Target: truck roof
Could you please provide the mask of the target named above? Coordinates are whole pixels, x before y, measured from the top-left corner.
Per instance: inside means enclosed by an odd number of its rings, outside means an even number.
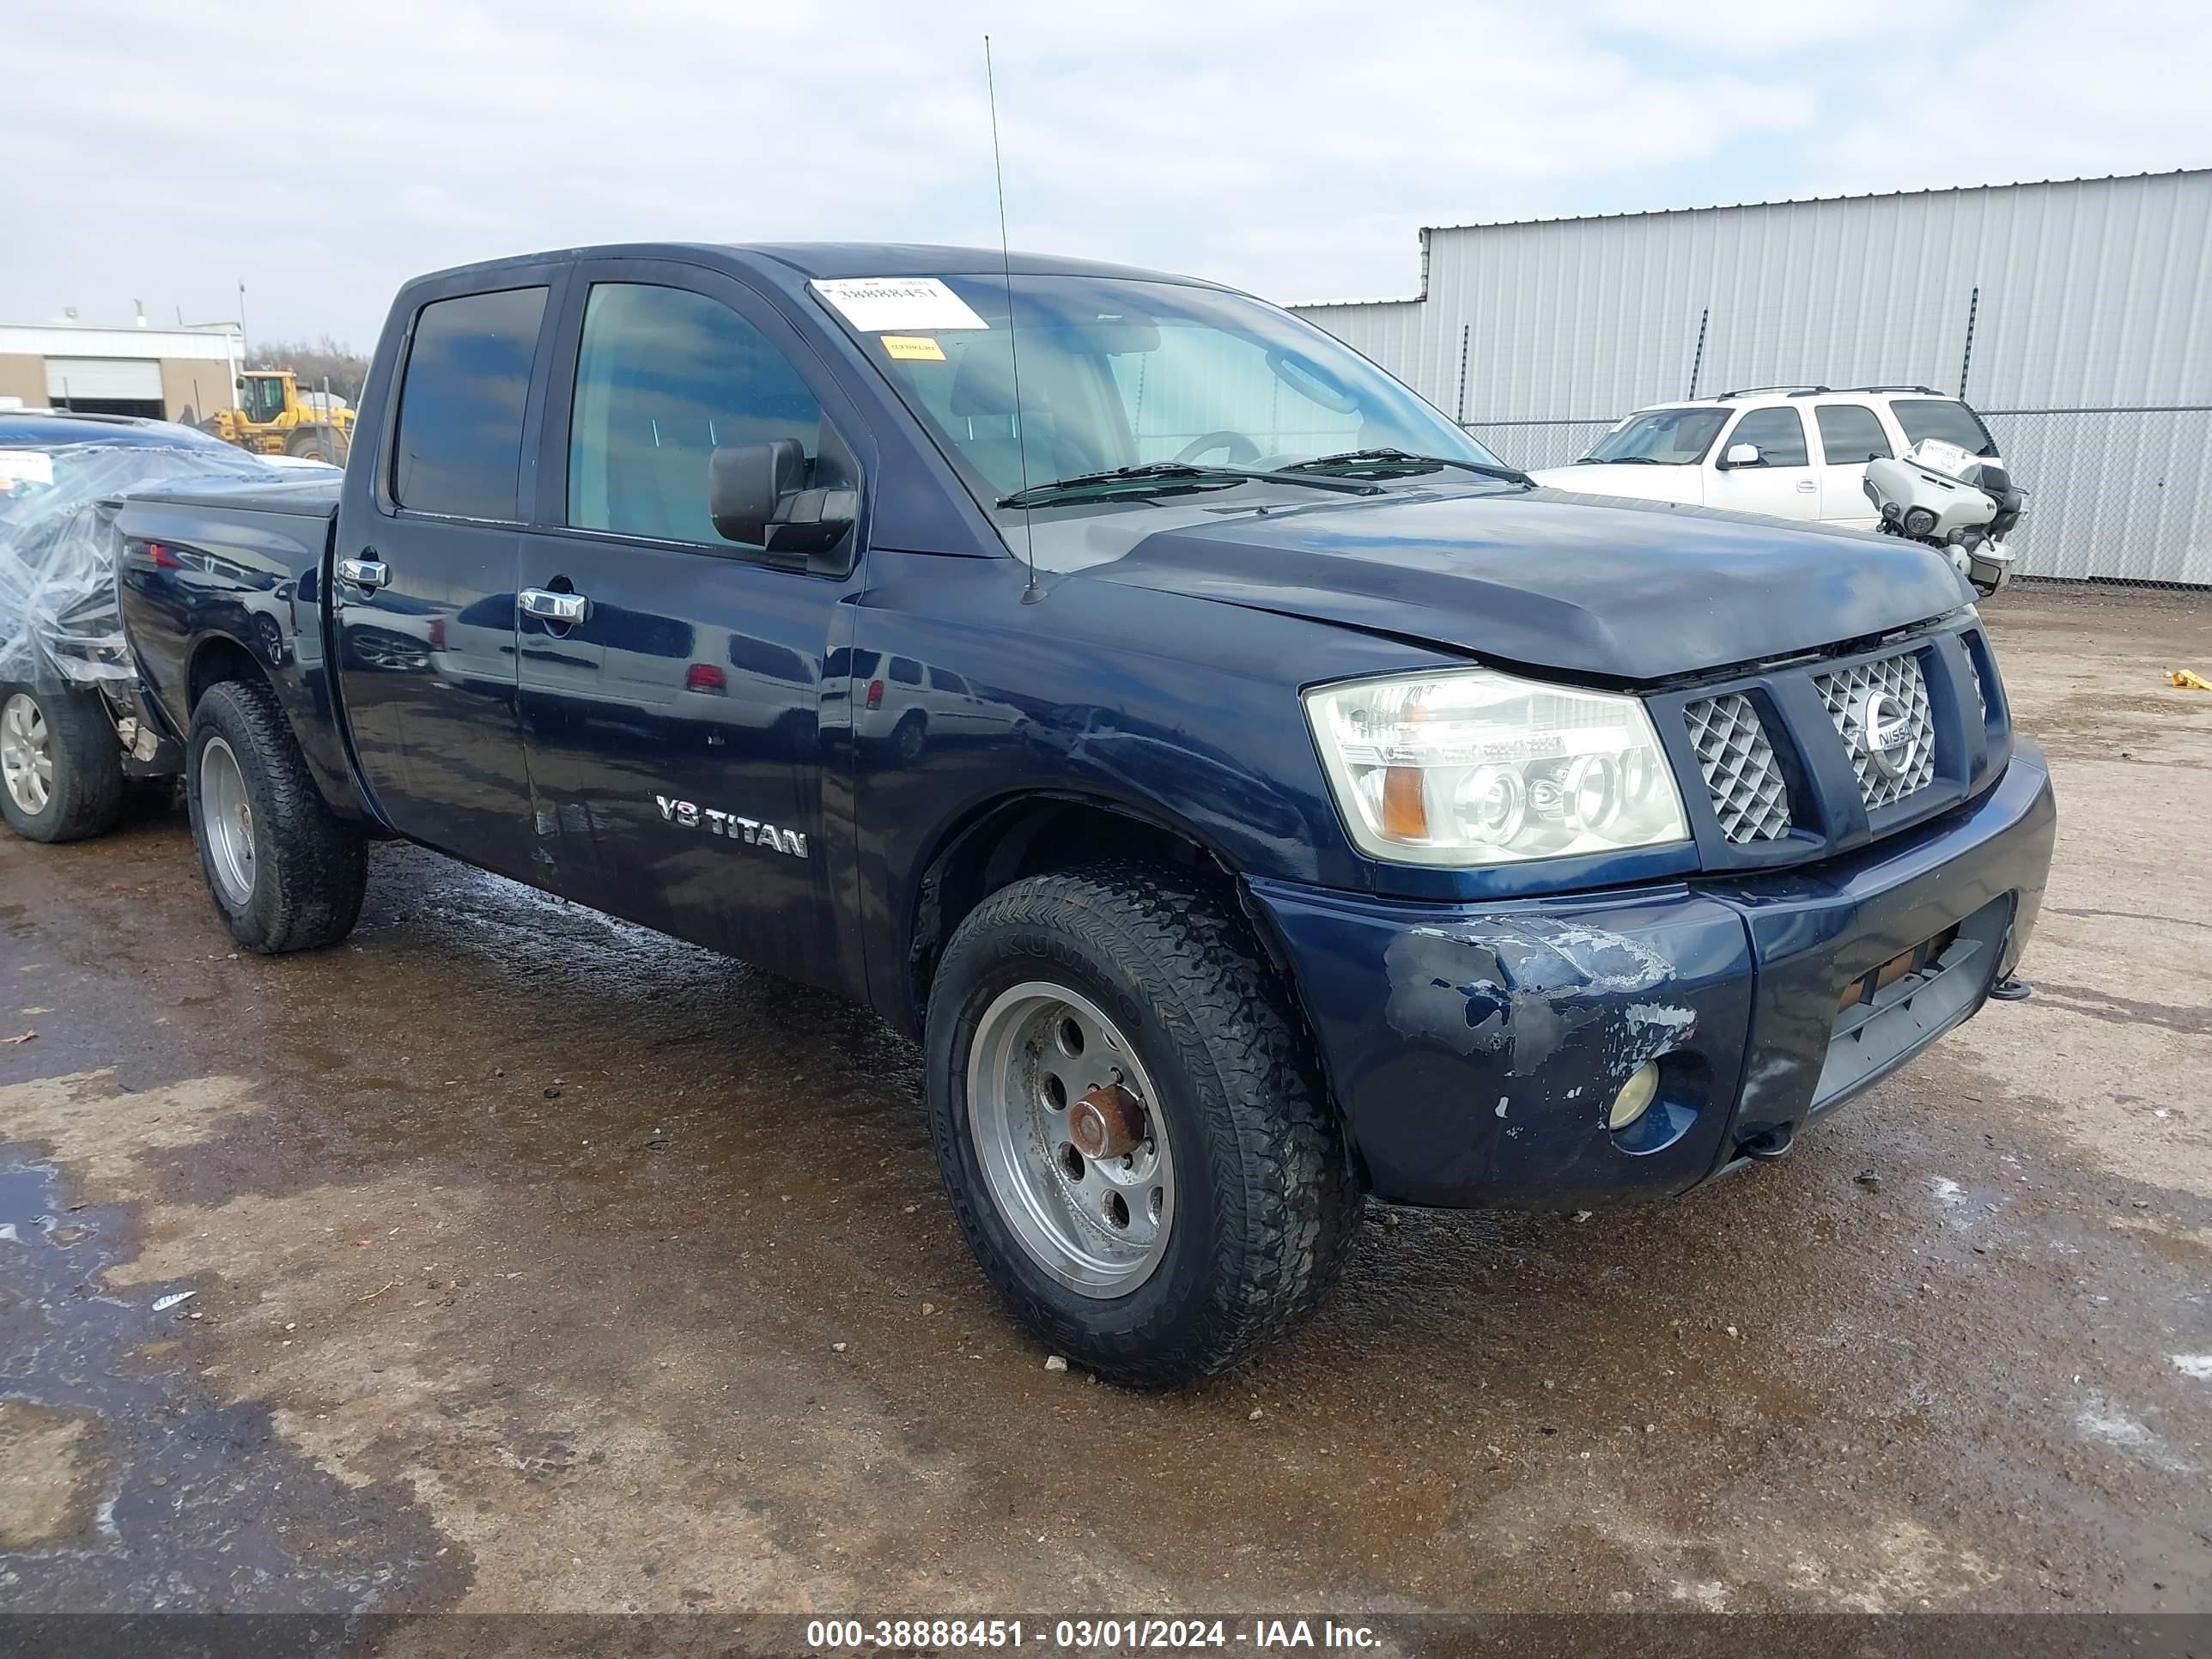
[[[744,244],[644,243],[581,246],[512,256],[426,274],[424,281],[575,258],[653,258],[735,264],[788,281],[848,277],[974,274],[1055,275],[1104,276],[1212,288],[1223,286],[1190,276],[1097,261],[992,248],[940,245],[819,242]]]

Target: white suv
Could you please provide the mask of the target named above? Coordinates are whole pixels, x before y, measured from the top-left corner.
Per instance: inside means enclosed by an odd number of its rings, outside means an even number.
[[[1873,530],[1880,520],[1863,485],[1868,461],[1903,454],[1923,439],[1939,438],[1983,459],[1998,458],[1996,443],[1971,406],[1924,386],[1872,386],[1838,391],[1824,386],[1755,388],[1637,410],[1610,428],[1578,462],[1534,473],[1540,483],[1594,494],[1684,503]]]

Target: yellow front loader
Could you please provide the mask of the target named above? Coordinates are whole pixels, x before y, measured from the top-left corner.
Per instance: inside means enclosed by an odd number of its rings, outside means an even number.
[[[334,400],[326,406],[320,394],[301,392],[295,370],[246,370],[236,381],[240,407],[216,411],[206,426],[214,435],[252,453],[313,458],[343,465],[349,453],[356,412]]]

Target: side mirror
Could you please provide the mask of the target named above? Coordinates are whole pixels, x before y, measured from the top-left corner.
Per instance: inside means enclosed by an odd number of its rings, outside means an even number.
[[[1729,446],[1724,455],[1723,464],[1724,467],[1730,468],[1757,465],[1760,461],[1760,453],[1756,446],[1747,442],[1739,442]]]
[[[809,555],[828,552],[845,536],[857,517],[857,493],[844,488],[801,488],[806,467],[803,448],[796,440],[781,439],[763,443],[717,447],[709,459],[709,512],[718,533],[730,541],[763,547],[770,552]]]

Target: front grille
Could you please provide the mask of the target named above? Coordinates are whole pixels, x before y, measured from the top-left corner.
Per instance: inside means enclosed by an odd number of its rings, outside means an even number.
[[[1790,811],[1786,784],[1771,745],[1749,698],[1740,692],[1690,702],[1683,709],[1689,736],[1725,838],[1735,844],[1779,839],[1789,834]]]
[[[1929,785],[1935,770],[1935,731],[1924,675],[1917,653],[1906,652],[1816,677],[1815,681],[1836,730],[1846,746],[1866,805],[1871,810],[1891,805]],[[1893,732],[1886,767],[1877,757],[1862,726],[1869,699],[1884,696],[1901,711],[1902,733]]]

